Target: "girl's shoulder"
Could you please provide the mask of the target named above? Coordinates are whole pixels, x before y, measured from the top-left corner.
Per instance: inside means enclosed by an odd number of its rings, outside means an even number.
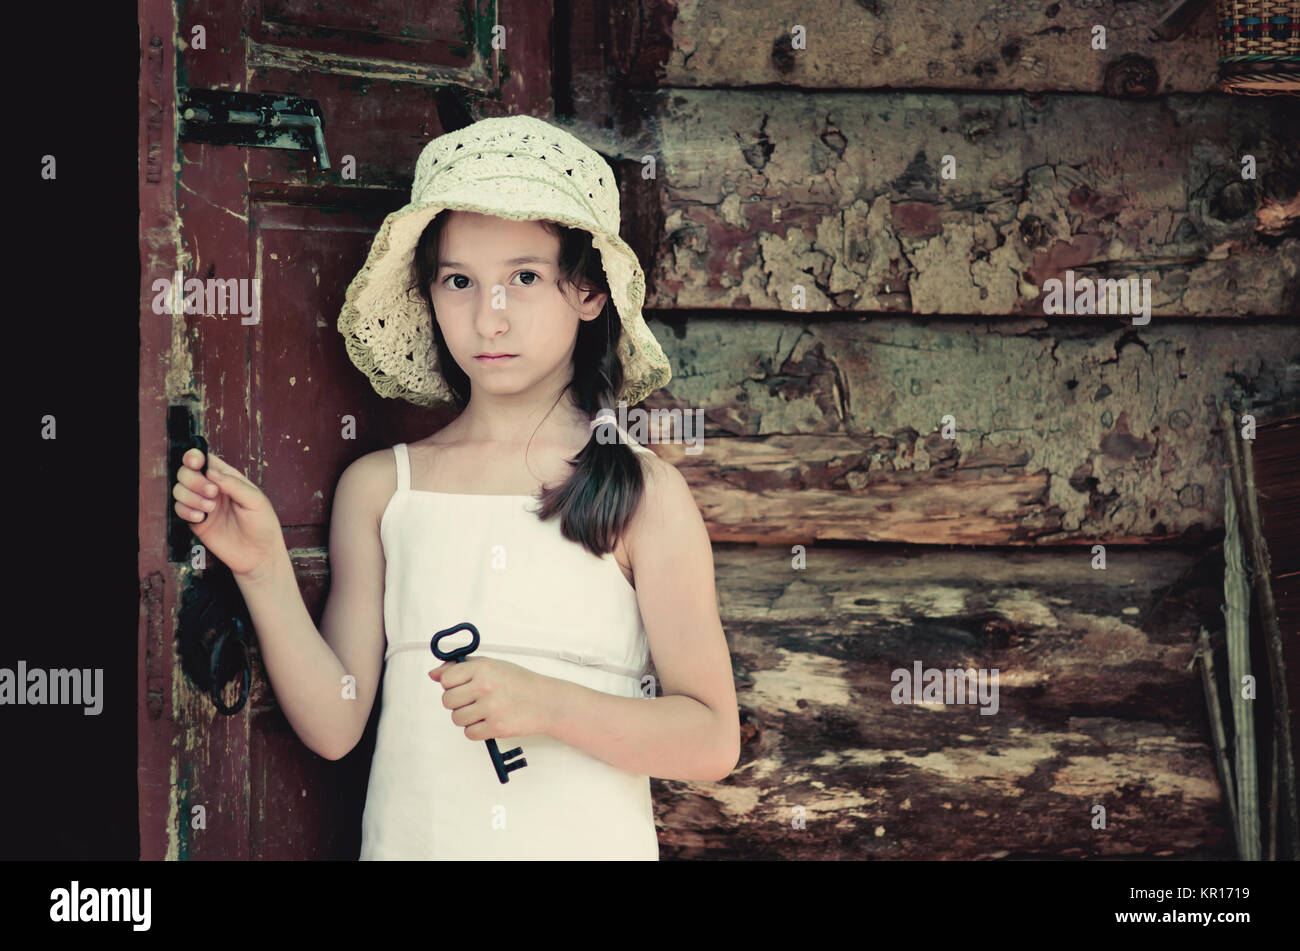
[[[679,469],[649,450],[641,459],[644,476],[643,489],[639,502],[622,538],[633,570],[639,558],[648,558],[652,561],[670,560],[686,546],[703,544],[708,545],[708,532],[701,511],[688,482]]]
[[[698,507],[688,483],[677,466],[661,458],[652,450],[647,449],[637,455],[643,474],[643,492],[637,514],[652,513],[651,518],[661,517],[665,512],[686,507],[698,512]]]
[[[686,485],[685,478],[676,465],[665,460],[652,450],[642,447],[643,451],[639,455],[643,471],[647,474],[649,480],[653,480],[660,491],[670,487],[675,484]]]
[[[395,487],[397,479],[397,455],[395,447],[386,447],[363,454],[347,466],[340,477],[340,484],[348,478],[374,483],[392,482]]]
[[[398,486],[397,456],[394,447],[386,447],[362,455],[348,465],[340,476],[335,491],[336,507],[345,500],[361,505],[374,514],[377,521]]]

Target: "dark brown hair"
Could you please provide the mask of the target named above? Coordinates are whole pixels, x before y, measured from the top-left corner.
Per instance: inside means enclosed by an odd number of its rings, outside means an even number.
[[[543,488],[538,516],[542,521],[558,516],[563,537],[582,545],[598,557],[612,551],[643,496],[645,476],[636,452],[620,439],[601,444],[594,428],[586,445],[570,461],[576,468],[561,485]],[[571,392],[576,406],[592,418],[601,408],[614,409],[624,381],[624,370],[617,351],[623,324],[609,295],[597,318],[579,323],[573,357],[573,375],[564,389]],[[561,239],[558,287],[586,287],[610,294],[599,251],[593,247],[591,233],[544,219],[538,222]],[[413,264],[415,286],[431,315],[435,314],[429,288],[438,271],[441,234],[449,212],[440,211],[425,228],[417,244]],[[470,400],[470,380],[452,356],[435,316],[432,322],[438,365],[458,407],[463,410]]]

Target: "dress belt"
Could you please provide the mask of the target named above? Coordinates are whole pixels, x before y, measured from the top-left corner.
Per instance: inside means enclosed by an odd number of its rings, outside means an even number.
[[[555,658],[578,664],[585,667],[591,667],[639,681],[644,673],[628,667],[607,663],[601,655],[586,655],[571,651],[541,648],[523,645],[505,645],[494,643],[480,647],[482,651],[522,654]],[[430,651],[429,641],[409,641],[395,644],[388,648],[384,658],[385,662],[395,653],[412,650]]]

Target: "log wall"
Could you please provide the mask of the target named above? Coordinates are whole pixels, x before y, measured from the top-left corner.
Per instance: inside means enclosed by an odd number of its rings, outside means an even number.
[[[744,741],[740,766],[720,785],[654,781],[663,858],[786,858],[1231,857],[1198,671],[1189,667],[1199,626],[1220,630],[1224,463],[1214,401],[1230,398],[1261,413],[1300,396],[1300,106],[1292,99],[1230,97],[1216,92],[1212,4],[1172,41],[1149,36],[1167,2],[733,3],[643,0],[602,18],[580,2],[570,32],[574,131],[610,157],[622,177],[625,233],[647,265],[649,320],[675,371],[645,407],[705,411],[703,452],[666,442],[651,446],[687,476],[714,541],[720,608],[735,667]],[[1045,315],[1044,283],[1071,270],[1079,277],[1150,280],[1150,318]],[[1001,700],[994,716],[968,705],[894,703],[892,673],[923,667],[999,669]],[[1097,24],[1106,26],[1107,49],[1090,46]]]

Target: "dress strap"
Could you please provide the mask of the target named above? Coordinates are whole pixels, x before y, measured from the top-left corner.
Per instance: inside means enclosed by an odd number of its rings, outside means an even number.
[[[393,446],[396,459],[397,477],[397,491],[410,489],[410,469],[408,449],[407,444],[403,442]]]
[[[583,655],[573,651],[548,649],[524,645],[493,644],[482,648],[486,651],[530,655],[556,658],[588,667],[592,667],[639,681],[644,672],[625,667],[606,663],[604,658],[598,655]],[[384,657],[385,662],[395,653],[414,650],[430,651],[429,641],[408,641],[389,646]]]

